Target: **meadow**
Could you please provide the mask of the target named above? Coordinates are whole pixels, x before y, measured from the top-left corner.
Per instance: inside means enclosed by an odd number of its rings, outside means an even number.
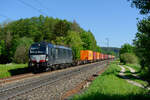
[[[0,67],[0,78],[12,77],[10,76],[12,76],[21,74],[29,72],[28,71],[27,64],[1,64]]]
[[[118,75],[121,69],[118,66],[116,62],[112,62],[114,63],[111,63],[108,69],[101,75],[96,78],[91,84],[87,90],[82,93],[78,95],[75,95],[72,100],[150,100],[150,98],[149,91],[145,89],[135,86],[129,83],[125,80],[120,77]]]

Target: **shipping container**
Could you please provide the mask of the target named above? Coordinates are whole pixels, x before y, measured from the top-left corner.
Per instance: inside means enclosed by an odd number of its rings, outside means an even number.
[[[103,54],[103,59],[106,60],[106,54]]]
[[[105,55],[105,59],[107,60],[108,59],[108,55],[106,53]]]
[[[103,60],[104,60],[104,54],[101,53],[100,59]]]
[[[97,51],[96,56],[97,62],[100,58],[100,53],[98,52]]]
[[[81,50],[80,53],[80,60],[83,61],[92,61],[93,59],[93,51],[89,50]]]
[[[97,53],[95,52],[93,52],[93,60],[96,61],[97,59]]]
[[[108,55],[108,59],[111,59],[111,55]]]

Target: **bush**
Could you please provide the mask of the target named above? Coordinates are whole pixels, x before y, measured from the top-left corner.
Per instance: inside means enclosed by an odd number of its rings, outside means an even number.
[[[21,45],[17,47],[14,57],[14,62],[17,63],[26,63],[28,60],[28,49],[23,45]]]
[[[138,63],[138,59],[136,55],[132,53],[124,53],[120,55],[120,61],[125,64],[137,64]]]
[[[14,54],[13,62],[18,63],[27,63],[28,61],[28,51],[30,46],[33,42],[33,40],[29,38],[25,37],[21,38],[18,40],[18,45]]]

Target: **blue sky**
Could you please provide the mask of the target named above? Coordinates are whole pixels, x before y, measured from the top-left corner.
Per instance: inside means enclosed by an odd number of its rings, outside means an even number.
[[[107,46],[106,43],[106,38],[109,38],[109,46],[114,47],[121,47],[124,43],[128,43],[132,44],[132,40],[133,40],[137,31],[137,27],[136,26],[137,22],[136,18],[140,18],[140,19],[145,16],[141,16],[136,8],[132,8],[130,7],[130,3],[125,0],[21,0],[31,5],[44,13],[45,17],[47,15],[55,18],[66,19],[70,21],[76,20],[80,26],[86,30],[90,29],[93,33],[97,41],[98,45],[103,46]],[[0,23],[1,23],[7,20],[11,21],[12,20],[16,20],[22,18],[27,18],[35,16],[39,16],[41,13],[38,11],[25,5],[18,0],[0,0]],[[6,16],[8,17],[3,17]]]

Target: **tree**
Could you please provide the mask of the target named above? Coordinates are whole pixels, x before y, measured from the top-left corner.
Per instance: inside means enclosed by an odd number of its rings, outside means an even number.
[[[123,62],[125,64],[137,64],[138,63],[138,59],[136,55],[132,53],[124,53],[120,55],[121,62]]]
[[[149,54],[150,55],[149,51],[150,49],[149,44],[150,46],[150,32],[149,34],[150,30],[150,17],[146,18],[142,19],[144,20],[139,21],[137,25],[138,29],[138,33],[137,31],[136,36],[134,40],[135,50],[135,51],[137,55],[140,59],[140,63],[142,66],[143,69],[146,65],[149,69],[149,73],[150,71],[150,58]],[[149,14],[150,12],[150,0],[129,0],[127,1],[131,1],[132,7],[136,7],[136,8],[140,9],[140,13],[143,14]]]
[[[28,58],[27,57],[27,52],[25,47],[23,46],[25,45],[21,45],[17,47],[14,57],[13,61],[16,63],[26,63]]]
[[[119,55],[120,48],[112,47],[101,47],[102,50],[101,51],[102,53],[107,54],[113,55],[117,58]]]
[[[77,32],[81,32],[81,29],[78,23],[74,20],[73,19],[73,23],[71,25],[71,30]]]
[[[68,32],[69,29],[70,31],[70,23],[65,20],[59,20],[56,24],[54,28],[54,32],[55,36],[66,36]]]
[[[46,16],[45,21],[43,25],[43,28],[44,40],[48,42],[51,42],[54,28],[55,22],[56,21],[52,18],[47,17]]]
[[[5,44],[4,40],[0,40],[0,54],[1,56],[4,52]]]
[[[119,53],[121,54],[126,53],[133,53],[134,47],[132,45],[128,44],[123,44],[125,45],[122,45]]]
[[[128,63],[128,61],[130,58],[129,59],[125,57],[128,57],[135,58],[131,55],[134,55],[134,47],[132,45],[125,43],[127,44],[122,45],[120,50],[119,53],[120,57],[120,61],[124,63]]]
[[[7,31],[7,27],[6,30],[3,32],[5,33],[4,38],[5,39],[1,40],[2,49],[1,54],[2,52],[1,57],[2,57],[1,61],[2,63],[11,62],[11,56],[10,51],[12,46],[11,41],[12,43],[12,34],[8,29]]]
[[[19,39],[18,39],[16,43],[17,45],[17,46],[14,53],[13,61],[16,63],[27,63],[28,59],[28,52],[29,48],[33,42],[34,41],[30,38],[24,37]]]
[[[96,51],[98,52],[102,52],[101,48],[98,46],[96,46]]]
[[[70,45],[68,46],[72,48],[74,59],[76,60],[80,58],[80,50],[82,50],[83,49],[82,44],[83,44],[81,39],[79,33],[73,31],[69,31],[68,34],[66,42],[66,44]]]
[[[0,24],[0,39],[2,39],[2,26]]]
[[[140,59],[142,66],[143,67],[147,66],[149,69],[150,72],[150,51],[149,53],[150,49],[150,17],[149,17],[147,18],[146,18],[138,22],[137,26],[138,28],[138,33],[137,31],[136,36],[134,40],[134,44],[136,48],[136,52]]]
[[[3,64],[9,61],[6,60],[8,60],[8,56],[7,58],[6,54],[7,53],[5,49],[6,49],[5,45],[5,41],[4,40],[0,40],[0,63]]]
[[[136,7],[136,8],[140,9],[140,13],[142,14],[146,14],[150,13],[150,0],[127,0],[132,2],[131,3],[132,7]]]
[[[80,33],[81,39],[83,43],[83,49],[86,50],[90,50],[97,51],[97,46],[95,38],[92,33],[93,32],[87,31],[89,32],[83,31],[84,32]]]
[[[54,27],[53,33],[52,36],[52,40],[54,41],[51,41],[55,44],[64,44],[64,40],[65,42],[64,38],[68,35],[68,31],[72,28],[70,28],[70,23],[65,20],[58,20]]]
[[[10,22],[5,23],[1,25],[0,26],[0,63],[8,63],[13,61],[19,63],[24,61],[22,60],[27,58],[25,57],[29,56],[25,53],[29,50],[28,49],[29,45],[34,42],[46,41],[51,43],[60,45],[67,46],[71,47],[75,56],[74,55],[74,59],[79,59],[80,54],[80,50],[84,49],[85,50],[91,50],[100,52],[101,50],[99,46],[98,47],[95,38],[93,34],[90,30],[88,31],[86,31],[80,27],[80,26],[75,20],[72,22],[70,22],[66,20],[62,20],[57,18],[55,19],[51,17],[47,17],[40,15],[39,17],[35,17],[22,19],[22,18],[18,20]],[[19,51],[22,49],[23,51],[23,53]],[[20,60],[22,61],[17,61]]]

